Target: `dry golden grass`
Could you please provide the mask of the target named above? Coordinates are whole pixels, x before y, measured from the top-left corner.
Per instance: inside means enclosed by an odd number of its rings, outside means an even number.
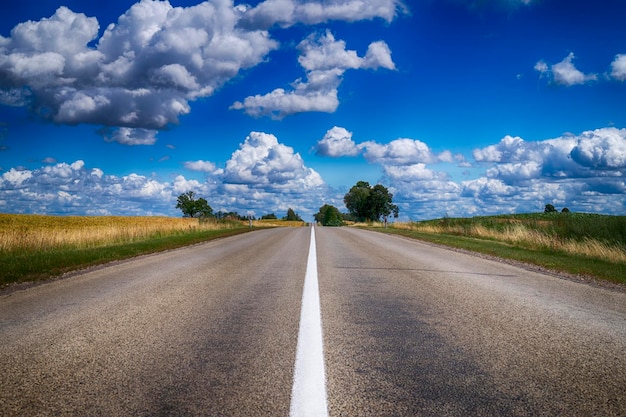
[[[252,225],[256,227],[302,227],[307,223],[300,221],[296,221],[276,219],[263,219],[261,220],[253,220]],[[248,224],[245,220],[243,223]]]
[[[0,251],[6,252],[26,250],[42,251],[51,249],[67,247],[81,248],[106,246],[111,244],[131,242],[149,238],[183,233],[192,230],[212,230],[241,227],[235,223],[200,222],[198,219],[184,218],[152,217],[129,217],[107,216],[92,217],[82,216],[56,216],[0,214]]]
[[[550,249],[556,251],[561,251],[573,255],[606,260],[613,262],[626,263],[626,252],[623,247],[609,244],[592,239],[578,240],[558,238],[536,229],[530,228],[519,222],[512,222],[501,230],[492,229],[479,224],[474,224],[469,227],[428,223],[401,223],[394,223],[392,227],[403,230],[411,230],[423,233],[436,234],[449,234],[466,236],[481,239],[487,239],[500,241],[532,249]]]

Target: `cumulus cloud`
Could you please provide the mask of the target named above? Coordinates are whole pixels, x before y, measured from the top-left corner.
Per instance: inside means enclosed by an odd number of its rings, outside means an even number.
[[[492,162],[495,166],[487,173],[490,177],[503,179],[510,183],[523,179],[552,177],[557,178],[580,178],[618,176],[625,174],[626,164],[626,129],[608,128],[603,128],[592,131],[587,131],[577,136],[573,135],[566,135],[558,138],[535,142],[527,142],[518,137],[505,136],[498,144],[474,150],[473,155],[477,162]]]
[[[573,63],[574,57],[575,59],[574,53],[571,53],[557,64],[549,65],[544,61],[538,61],[533,69],[541,73],[541,75],[552,79],[557,84],[568,86],[583,84],[590,81],[594,81],[598,79],[597,74],[585,74],[576,68]]]
[[[542,210],[546,202],[567,207],[575,211],[591,211],[607,213],[620,213],[624,211],[623,196],[626,190],[626,129],[604,128],[584,132],[578,135],[569,134],[541,141],[526,141],[520,137],[507,135],[496,144],[473,150],[474,164],[470,164],[463,156],[447,151],[436,153],[424,142],[403,137],[384,144],[372,141],[356,143],[345,129],[332,128],[317,145],[318,155],[341,156],[359,152],[370,163],[380,165],[383,174],[380,180],[394,195],[394,202],[400,206],[401,213],[410,218],[434,218],[446,215],[465,216]],[[470,168],[464,180],[459,180],[441,168],[442,162]]]
[[[0,83],[2,103],[17,105],[30,102],[40,115],[55,122],[71,124],[87,123],[153,131],[177,122],[180,115],[189,113],[191,100],[208,96],[244,69],[261,63],[270,51],[279,46],[264,30],[242,30],[236,27],[240,14],[230,1],[209,1],[190,7],[172,7],[168,1],[144,0],[135,4],[113,24],[106,28],[101,38],[97,39],[99,27],[97,20],[61,7],[49,18],[19,24],[11,32],[10,37],[0,39]],[[113,140],[128,144],[137,144],[137,136],[143,136],[139,143],[153,142],[140,133],[120,129]]]
[[[11,170],[0,176],[0,201],[11,201],[11,211],[29,213],[66,214],[163,214],[168,212],[173,200],[167,183],[161,183],[156,180],[135,174],[121,177],[106,175],[99,168],[87,169],[83,161],[79,160],[70,164],[60,163],[31,170]]]
[[[583,167],[601,170],[600,172],[613,171],[621,176],[621,174],[626,172],[626,129],[619,130],[614,128],[608,128],[585,132],[577,138],[577,142],[570,153],[571,158]]]
[[[198,180],[190,179],[186,179],[183,175],[179,175],[174,178],[173,189],[175,195],[179,195],[186,192],[191,191],[202,194],[207,190],[207,187]]]
[[[356,156],[360,154],[361,150],[352,139],[352,133],[342,127],[335,126],[327,131],[323,139],[318,142],[316,146],[316,153],[321,156],[335,157],[350,156]]]
[[[478,212],[538,211],[544,203],[561,204],[577,211],[591,211],[607,213],[623,213],[623,195],[626,191],[625,181],[626,167],[626,129],[602,128],[576,135],[568,134],[557,138],[534,142],[528,142],[518,137],[505,136],[499,143],[473,151],[474,157],[479,164],[487,165],[486,171],[478,178],[462,182],[461,199],[470,199]]]
[[[399,181],[410,182],[417,181],[432,180],[436,178],[437,174],[433,171],[427,168],[425,164],[421,163],[406,165],[385,165],[384,168],[385,175],[393,181]]]
[[[387,143],[379,143],[375,141],[369,141],[357,143],[352,139],[352,133],[342,127],[335,126],[327,131],[325,135],[315,146],[316,154],[322,156],[335,157],[363,155],[368,162],[381,165],[385,167],[404,167],[411,166],[415,169],[426,164],[445,163],[456,164],[463,167],[471,166],[462,154],[453,154],[450,150],[445,150],[438,154],[434,153],[427,144],[421,141],[407,138],[400,138]],[[389,172],[396,171],[392,168]]]
[[[386,144],[367,142],[369,148],[353,143],[351,132],[335,126],[325,134],[328,155],[345,155],[358,149],[364,157],[370,151],[368,162],[380,165],[383,174],[380,180],[394,195],[394,202],[400,206],[402,216],[414,219],[501,213],[539,211],[548,203],[578,211],[623,214],[626,188],[626,129],[602,128],[540,141],[526,141],[520,137],[506,136],[497,143],[474,151],[475,164],[470,177],[461,181],[438,169],[440,162],[462,160],[448,152],[434,154],[424,142],[408,139],[399,139]],[[46,161],[44,166],[36,169],[12,168],[0,175],[0,204],[4,211],[58,214],[150,214],[179,215],[174,207],[177,195],[192,189],[206,198],[215,210],[260,214],[285,211],[290,207],[302,214],[311,216],[325,201],[342,208],[342,194],[327,187],[318,173],[306,165],[301,156],[270,133],[251,132],[222,168],[204,160],[188,161],[185,168],[208,173],[205,180],[189,179],[180,174],[168,180],[131,173],[123,176],[110,175],[98,168],[89,168],[80,160],[70,163]]]
[[[611,65],[611,71],[610,75],[615,79],[621,81],[626,81],[626,54],[618,54],[614,60]]]
[[[395,66],[391,58],[391,51],[385,42],[379,41],[371,43],[364,57],[359,57],[355,50],[347,50],[345,41],[336,39],[329,30],[320,35],[316,34],[310,35],[297,46],[301,54],[298,61],[306,73],[306,81],[298,80],[292,84],[292,89],[288,91],[282,88],[278,88],[267,94],[250,96],[233,104],[230,109],[244,110],[246,114],[256,117],[263,116],[270,116],[274,118],[282,118],[291,114],[312,111],[332,113],[336,110],[339,104],[338,95],[338,89],[345,71],[349,69],[373,69],[382,68],[394,70]]]
[[[283,0],[267,0],[254,7],[235,5],[232,0],[209,0],[190,7],[174,7],[167,1],[141,0],[119,17],[118,21],[107,26],[99,39],[100,24],[96,19],[60,6],[51,17],[17,24],[8,37],[0,37],[0,104],[29,107],[41,117],[57,123],[70,124],[86,123],[121,129],[107,138],[130,145],[154,143],[155,134],[145,135],[179,122],[179,118],[191,111],[190,101],[209,96],[244,70],[267,60],[269,52],[278,48],[278,42],[272,39],[267,29],[276,24],[287,26],[297,23],[315,24],[330,20],[358,20],[378,18],[391,21],[404,6],[399,0],[334,0],[330,2]],[[250,97],[233,106],[254,115],[276,113],[282,115],[305,111],[333,112],[338,103],[336,90],[343,72],[349,68],[394,68],[389,49],[382,41],[370,45],[365,57],[360,58],[352,51],[345,51],[345,44],[328,35],[315,39],[307,39],[300,46],[305,61],[323,60],[315,69],[303,62],[308,80],[295,82],[291,91],[278,89],[266,95]],[[145,129],[136,133],[127,129]]]
[[[251,132],[239,149],[233,153],[226,165],[222,177],[223,183],[234,184],[244,184],[253,188],[260,188],[270,190],[283,190],[295,192],[302,192],[325,185],[322,178],[316,171],[305,166],[301,156],[290,147],[280,143],[274,135],[260,132]]]
[[[184,163],[184,167],[189,170],[194,171],[210,173],[215,172],[216,168],[215,164],[208,161],[198,160],[196,161],[188,161]]]
[[[61,214],[180,215],[175,208],[177,195],[192,190],[207,199],[216,210],[267,213],[292,208],[303,214],[311,215],[318,209],[312,201],[323,201],[328,190],[319,173],[305,165],[300,155],[290,147],[280,143],[274,135],[253,131],[232,155],[224,169],[218,168],[211,162],[201,160],[186,162],[185,168],[208,173],[206,181],[186,178],[179,174],[170,181],[132,173],[122,176],[109,175],[98,168],[87,168],[81,159],[70,164],[62,162],[30,170],[13,168],[0,175],[0,207],[11,212]]]
[[[423,163],[433,163],[437,161],[436,157],[432,152],[428,145],[421,141],[405,138],[401,138],[392,141],[386,144],[380,144],[372,141],[364,142],[360,146],[364,148],[364,157],[371,162],[387,165],[407,165]]]
[[[327,131],[325,135],[315,146],[316,154],[322,156],[335,157],[363,155],[368,162],[387,166],[403,166],[440,163],[455,163],[461,166],[468,166],[464,156],[460,154],[454,154],[450,151],[446,150],[438,154],[434,153],[427,144],[421,141],[407,138],[400,138],[387,143],[379,143],[375,141],[368,141],[357,143],[352,139],[352,133],[342,127],[335,126]]]

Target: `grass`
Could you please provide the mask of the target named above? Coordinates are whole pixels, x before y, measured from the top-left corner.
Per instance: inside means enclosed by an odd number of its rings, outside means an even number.
[[[556,213],[550,214],[539,213],[535,214],[506,215],[466,218],[446,218],[422,222],[396,223],[383,230],[380,225],[374,225],[380,230],[454,247],[461,248],[538,265],[554,270],[582,275],[586,275],[619,283],[626,284],[626,216],[610,216],[590,214],[564,213]]]
[[[11,283],[41,280],[74,270],[148,253],[171,249],[221,237],[242,233],[251,230],[240,222],[228,221],[202,221],[195,219],[156,217],[125,217],[105,216],[101,217],[18,215],[0,214],[0,287]]]
[[[262,219],[260,220],[253,220],[252,222],[253,226],[258,227],[302,227],[308,224],[302,221],[287,220],[277,219]]]

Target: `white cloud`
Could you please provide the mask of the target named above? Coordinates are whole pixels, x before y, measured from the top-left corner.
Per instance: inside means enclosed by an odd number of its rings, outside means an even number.
[[[177,195],[190,190],[207,199],[212,207],[245,213],[250,210],[262,214],[272,212],[286,212],[291,207],[302,215],[312,216],[322,204],[317,202],[327,200],[328,187],[316,171],[306,166],[300,155],[290,147],[280,143],[274,135],[253,131],[232,155],[225,168],[219,168],[210,162],[201,160],[186,162],[186,168],[210,173],[205,180],[189,179],[179,174],[169,180],[132,173],[121,176],[109,175],[99,168],[88,168],[82,160],[71,163],[62,162],[30,170],[13,168],[0,175],[0,205],[11,212],[63,214],[171,215],[176,216],[181,214],[175,208]]]
[[[613,62],[612,61],[611,67],[612,71],[611,72],[611,76],[617,80],[622,81],[626,81],[626,54],[618,54]]]
[[[379,68],[383,68],[391,70],[395,70],[396,68],[394,63],[391,58],[391,51],[387,44],[383,41],[378,41],[370,44],[363,60],[362,67],[375,69]]]
[[[604,128],[538,141],[526,141],[519,137],[506,136],[497,143],[474,151],[475,163],[467,180],[459,181],[439,169],[441,161],[464,162],[463,158],[448,151],[434,154],[425,142],[401,138],[384,145],[373,142],[354,144],[352,134],[344,128],[335,127],[327,132],[328,154],[345,155],[358,149],[365,155],[369,152],[369,162],[380,165],[383,174],[380,180],[394,195],[394,202],[401,207],[401,217],[414,219],[516,212],[542,211],[546,202],[575,211],[589,211],[618,214],[623,213],[626,190],[626,129]],[[122,214],[129,215],[150,214],[181,215],[174,207],[177,196],[191,189],[206,198],[213,208],[244,213],[250,211],[259,215],[271,212],[283,213],[290,207],[305,216],[311,216],[326,202],[342,208],[342,193],[328,188],[318,173],[307,166],[301,156],[270,133],[252,132],[232,155],[223,169],[205,161],[190,161],[187,168],[213,169],[205,180],[189,179],[179,174],[168,180],[131,173],[123,176],[109,175],[99,168],[89,167],[83,162],[46,164],[36,169],[10,169],[0,175],[0,204],[4,211],[59,214]]]
[[[324,138],[317,142],[315,149],[318,155],[331,157],[354,156],[361,154],[371,163],[375,163],[383,165],[396,165],[431,164],[440,162],[447,163],[456,163],[467,166],[465,158],[462,154],[453,155],[451,151],[445,150],[438,154],[433,153],[431,149],[424,142],[407,138],[400,138],[384,144],[373,141],[367,141],[358,144],[352,140],[352,133],[342,127],[335,126],[327,131]]]
[[[294,85],[294,90],[288,91],[281,88],[276,89],[269,93],[264,95],[256,95],[246,97],[243,102],[235,102],[230,108],[236,110],[244,110],[246,114],[255,117],[270,115],[273,118],[280,119],[290,114],[306,112],[322,112],[331,113],[335,111],[339,104],[336,87],[338,86],[340,80],[334,79],[332,85],[328,85],[326,89],[321,91],[316,91],[310,88],[308,83],[298,83]]]
[[[401,181],[408,182],[430,180],[436,179],[436,173],[426,167],[426,165],[422,163],[416,163],[418,164],[404,165],[392,165],[384,166],[385,175],[393,181]]]
[[[406,138],[402,138],[391,141],[387,144],[381,144],[371,141],[365,142],[359,145],[365,149],[364,156],[367,160],[373,163],[378,163],[386,165],[407,165],[423,163],[433,163],[437,161],[436,157],[425,143],[420,141]]]
[[[583,84],[589,81],[594,81],[598,79],[597,74],[585,74],[576,68],[573,63],[575,57],[573,53],[571,53],[559,63],[549,66],[543,61],[538,61],[535,66],[534,69],[539,72],[544,76],[550,77],[555,83],[568,86]]]
[[[270,116],[274,118],[282,118],[290,114],[313,111],[333,113],[339,105],[338,94],[338,89],[345,71],[349,69],[375,69],[379,68],[396,69],[391,57],[391,52],[387,45],[382,41],[375,42],[369,45],[365,58],[359,57],[355,51],[346,49],[345,40],[336,40],[330,30],[321,35],[314,34],[309,36],[297,46],[301,53],[298,61],[306,72],[307,81],[298,80],[292,84],[293,90],[287,91],[282,88],[278,88],[267,94],[250,96],[246,97],[243,102],[237,101],[230,108],[237,110],[243,110],[248,114],[255,117],[264,116]]]
[[[510,197],[514,197],[515,193],[515,189],[507,185],[499,179],[490,179],[482,177],[475,180],[465,181],[461,183],[462,190],[461,191],[461,195],[466,197],[470,196],[475,198],[486,199]]]
[[[607,170],[621,173],[626,171],[626,129],[619,130],[614,128],[607,128],[593,131],[584,132],[578,139],[577,143],[570,152],[572,159],[582,166],[605,171]]]
[[[541,60],[536,63],[534,67],[535,70],[543,74],[547,74],[549,71],[549,67],[546,62]]]
[[[306,167],[300,155],[291,148],[278,142],[277,138],[273,135],[260,132],[251,132],[239,149],[233,153],[224,170],[222,178],[225,183],[236,184],[245,184],[249,186],[270,190],[284,190],[290,192],[305,192],[310,189],[323,186],[324,182],[319,174],[312,169]]]
[[[32,176],[32,172],[27,170],[17,170],[13,168],[6,172],[2,175],[2,183],[3,187],[19,188],[25,181],[29,180]]]
[[[100,25],[96,19],[62,6],[50,17],[18,24],[8,37],[0,37],[0,103],[15,106],[27,106],[38,115],[56,123],[73,124],[88,123],[112,128],[141,129],[156,132],[178,122],[181,115],[190,113],[190,101],[213,95],[215,91],[247,69],[267,60],[270,52],[278,48],[278,42],[272,39],[267,29],[273,25],[316,24],[331,20],[352,21],[379,18],[389,21],[407,8],[398,0],[344,0],[322,1],[268,0],[252,7],[241,4],[235,6],[233,0],[208,0],[191,7],[174,7],[167,1],[142,0],[132,6],[114,23],[109,24],[98,39]],[[344,71],[350,68],[394,68],[389,49],[383,41],[372,43],[363,59],[345,49],[345,44],[328,36],[305,41],[301,46],[304,60],[322,59],[321,66],[314,70],[304,63],[308,80],[295,82],[291,91],[278,89],[268,94],[249,97],[232,106],[253,115],[273,114],[278,117],[297,112],[312,111],[332,112],[338,107],[337,89]],[[130,145],[155,143],[154,135],[135,134],[120,130],[113,140]]]
[[[173,190],[176,195],[181,195],[179,194],[185,193],[189,191],[193,191],[198,194],[198,193],[202,194],[202,191],[206,191],[204,186],[197,180],[187,180],[183,175],[179,175],[175,177],[173,185]]]
[[[323,139],[318,142],[316,146],[316,154],[323,156],[335,157],[348,156],[357,156],[361,151],[360,149],[352,139],[352,132],[350,132],[344,128],[336,126],[327,131]]]
[[[527,154],[528,152],[527,147],[522,138],[518,137],[514,137],[507,135],[496,145],[491,145],[482,149],[475,149],[472,153],[477,162],[501,162],[513,160],[517,160],[522,153]]]
[[[189,101],[208,96],[243,69],[253,67],[266,59],[267,54],[279,45],[264,30],[241,30],[237,25],[240,14],[230,1],[207,1],[191,7],[173,7],[166,1],[144,0],[133,5],[116,23],[108,25],[101,38],[97,39],[99,27],[97,20],[61,7],[50,18],[18,24],[12,31],[11,36],[0,41],[0,71],[2,102],[17,105],[32,99],[35,110],[56,122],[72,124],[87,123],[155,131],[177,122],[180,115],[190,113]],[[155,143],[144,136],[138,140],[120,130],[120,137],[112,139],[124,144]],[[30,98],[22,89],[26,84],[32,89]]]
[[[371,141],[354,145],[370,163],[381,165],[383,173],[380,181],[394,193],[394,202],[401,207],[401,215],[412,219],[441,217],[445,215],[460,216],[495,214],[500,213],[541,211],[547,202],[576,211],[593,211],[605,213],[622,213],[624,209],[623,196],[626,192],[626,129],[604,128],[575,135],[569,134],[541,141],[529,142],[517,137],[507,135],[497,143],[472,152],[477,163],[471,166],[471,179],[460,181],[452,180],[448,173],[433,169],[429,164],[458,163],[460,167],[469,165],[462,155],[454,155],[448,150],[435,155],[426,143],[410,139],[399,139],[383,144]]]
[[[208,161],[198,160],[196,161],[188,161],[184,163],[184,167],[189,170],[202,172],[211,173],[215,171],[216,167],[214,163]]]
[[[0,176],[0,201],[11,201],[11,212],[59,214],[125,214],[129,215],[152,214],[166,214],[171,212],[173,198],[170,191],[171,187],[167,182],[162,183],[156,180],[135,174],[119,177],[104,174],[100,168],[87,169],[83,161],[78,160],[70,164],[64,162],[31,170],[17,171],[11,170]]]
[[[156,141],[156,136],[158,132],[156,130],[139,128],[133,128],[119,127],[121,128],[103,130],[103,135],[105,140],[111,142],[117,142],[124,145],[153,145]]]
[[[242,21],[246,27],[253,27],[266,29],[276,24],[286,27],[299,23],[310,24],[317,24],[333,20],[349,21],[368,20],[376,18],[381,18],[388,22],[392,21],[398,13],[403,13],[407,11],[406,7],[400,0],[336,0],[324,2],[291,0],[267,0],[260,3],[254,8],[245,9]]]
[[[333,34],[328,29],[323,36],[312,34],[297,46],[301,53],[298,61],[303,68],[308,71],[340,69],[342,70],[351,69],[356,69],[361,67],[363,59],[358,57],[356,51],[352,50],[346,50],[346,43],[342,40],[336,40]]]
[[[626,168],[626,129],[603,128],[592,131],[587,131],[578,136],[570,135],[538,142],[527,142],[518,137],[505,136],[498,144],[474,150],[473,154],[477,162],[494,163],[494,168],[490,172],[490,177],[506,178],[509,183],[517,179],[529,179],[532,172],[532,178],[580,178],[616,176],[621,176]],[[519,175],[513,175],[516,169]]]

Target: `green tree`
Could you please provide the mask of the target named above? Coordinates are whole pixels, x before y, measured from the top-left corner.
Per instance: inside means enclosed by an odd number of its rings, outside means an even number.
[[[393,194],[389,193],[388,189],[377,183],[372,189],[370,196],[371,213],[373,214],[373,219],[378,220],[382,217],[386,218],[392,214],[396,219],[399,214],[399,208],[392,203]]]
[[[289,208],[287,212],[287,214],[283,219],[283,220],[294,221],[303,221],[301,217],[291,208]]]
[[[196,198],[194,191],[188,191],[187,193],[183,193],[178,197],[177,202],[176,208],[181,210],[184,217],[208,217],[212,216],[213,210],[209,205],[206,199],[202,198]]]
[[[556,213],[557,211],[555,207],[551,204],[546,204],[545,206],[544,213]]]
[[[357,220],[361,221],[371,217],[368,203],[368,199],[371,192],[371,188],[369,183],[364,181],[358,181],[349,191],[344,197],[344,202],[348,210]]]
[[[344,197],[344,202],[350,213],[359,221],[363,221],[370,220],[377,221],[392,214],[394,217],[398,217],[399,211],[398,207],[392,203],[393,194],[389,192],[387,188],[382,185],[378,184],[372,188],[368,182],[360,181],[349,190],[349,191]]]
[[[314,216],[315,221],[325,226],[342,226],[343,224],[342,215],[339,210],[335,207],[331,205],[326,204],[319,209],[319,211]]]

